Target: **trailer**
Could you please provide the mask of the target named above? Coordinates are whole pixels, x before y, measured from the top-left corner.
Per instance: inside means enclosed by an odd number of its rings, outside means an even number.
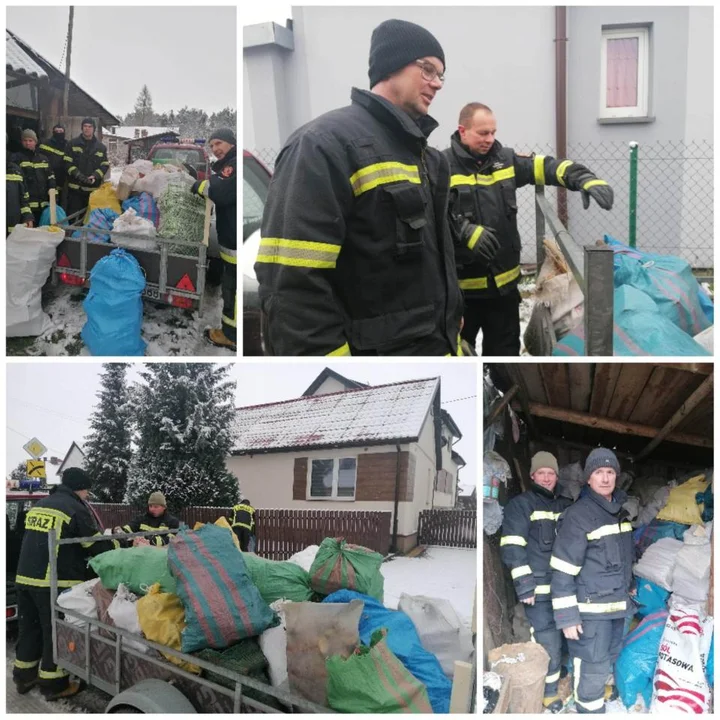
[[[75,611],[61,608],[58,603],[57,553],[60,545],[87,543],[174,534],[176,530],[168,530],[58,540],[56,530],[50,530],[48,537],[50,556],[50,578],[53,655],[57,665],[110,696],[105,713],[275,713],[282,712],[331,713],[331,709],[318,705],[299,696],[169,647],[156,643]],[[171,663],[159,653],[166,653],[201,668],[204,677],[188,672]],[[63,616],[73,617],[84,622],[84,628],[71,624]],[[127,644],[129,640],[146,648],[145,653]],[[112,637],[105,637],[97,633],[99,629],[107,631]]]

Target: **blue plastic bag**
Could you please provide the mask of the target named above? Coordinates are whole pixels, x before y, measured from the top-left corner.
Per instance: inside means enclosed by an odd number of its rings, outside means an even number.
[[[411,674],[425,685],[434,713],[448,713],[452,686],[450,681],[445,675],[439,662],[435,656],[423,648],[412,620],[403,612],[385,608],[381,603],[374,598],[351,590],[339,590],[324,598],[323,602],[336,603],[347,603],[354,599],[360,599],[365,603],[359,626],[360,640],[369,646],[372,633],[379,628],[388,628],[387,645]]]
[[[663,538],[672,538],[682,541],[686,530],[690,527],[689,525],[668,521],[659,520],[655,519],[645,526],[641,526],[633,531],[633,537],[636,547],[637,558],[639,559],[649,546]]]
[[[158,207],[156,202],[152,195],[143,191],[138,195],[134,195],[123,201],[122,206],[123,213],[132,208],[137,215],[152,222],[157,229],[159,225],[160,216]]]
[[[137,260],[123,249],[119,247],[102,259],[93,267],[90,276],[90,291],[83,304],[88,319],[81,332],[82,339],[93,356],[143,356],[146,345],[141,336],[143,310],[142,295],[146,283],[144,274]]]
[[[42,210],[39,226],[50,226],[50,207],[48,206]],[[63,208],[56,204],[56,224],[59,225],[63,224],[66,220],[67,216]]]
[[[708,656],[706,662],[706,676],[708,684],[712,689],[714,686],[714,631],[713,636],[711,642],[710,648],[708,652]]]
[[[92,209],[86,227],[107,231],[111,231],[115,220],[119,217],[119,214],[110,208]],[[102,243],[107,243],[111,241],[111,237],[108,233],[94,232],[90,232],[85,234],[89,242]],[[81,238],[84,234],[77,230],[72,235],[73,238]]]
[[[670,592],[659,586],[649,580],[637,577],[637,593],[635,600],[638,606],[637,615],[644,617],[660,610],[667,610],[667,602]]]
[[[659,648],[668,614],[667,610],[660,610],[645,617],[635,629],[626,636],[621,652],[615,664],[614,675],[622,703],[628,708],[635,704],[638,692],[642,694],[646,707],[649,707],[652,697],[652,684],[658,657]]]

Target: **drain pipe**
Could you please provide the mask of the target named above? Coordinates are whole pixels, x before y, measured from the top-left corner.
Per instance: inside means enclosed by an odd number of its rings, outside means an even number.
[[[396,447],[396,470],[395,483],[394,506],[393,518],[392,541],[390,551],[395,554],[398,550],[397,544],[398,526],[399,496],[400,492],[399,488],[400,484],[400,468],[401,448],[399,444]]]
[[[556,75],[555,79],[556,91],[555,115],[556,123],[556,157],[564,160],[567,156],[567,20],[567,6],[555,6],[555,63]],[[560,220],[566,228],[568,221],[567,202],[567,192],[565,188],[558,187],[557,194],[557,212]]]

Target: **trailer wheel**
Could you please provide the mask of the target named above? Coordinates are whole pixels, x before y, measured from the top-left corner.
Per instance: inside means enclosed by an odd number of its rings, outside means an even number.
[[[180,690],[168,682],[154,678],[142,681],[116,695],[110,702],[105,710],[106,714],[124,713],[141,714],[163,714],[167,715],[184,714],[195,714],[196,710],[190,702]]]

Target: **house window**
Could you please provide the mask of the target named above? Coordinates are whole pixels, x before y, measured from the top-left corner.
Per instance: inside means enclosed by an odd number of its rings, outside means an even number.
[[[311,459],[309,471],[309,486],[307,499],[354,500],[357,474],[357,458],[338,458],[336,459]]]
[[[601,57],[600,106],[600,119],[646,118],[649,112],[649,27],[637,28],[603,28],[602,34]]]

